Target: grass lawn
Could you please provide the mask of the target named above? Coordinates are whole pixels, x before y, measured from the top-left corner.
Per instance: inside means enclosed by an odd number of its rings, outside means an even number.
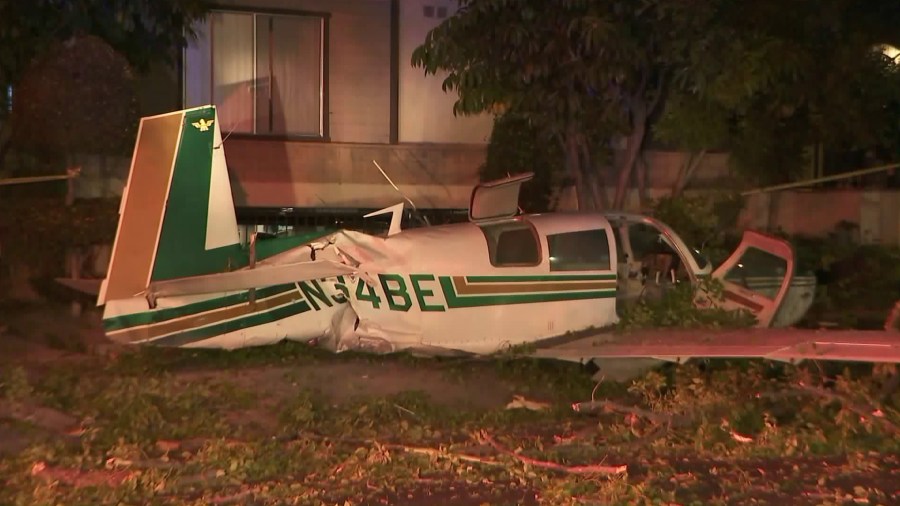
[[[900,504],[900,394],[884,389],[894,369],[857,365],[833,367],[816,363],[799,366],[759,361],[717,361],[666,366],[627,383],[593,380],[589,371],[577,364],[506,357],[491,360],[414,358],[409,356],[332,355],[303,344],[289,343],[234,352],[116,347],[105,343],[91,324],[63,316],[65,310],[33,309],[3,316],[0,325],[0,505],[211,504],[410,505],[561,504]]]

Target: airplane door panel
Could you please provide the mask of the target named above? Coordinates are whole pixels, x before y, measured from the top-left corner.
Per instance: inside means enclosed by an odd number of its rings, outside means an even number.
[[[724,284],[724,301],[720,304],[727,309],[747,309],[758,319],[758,326],[766,327],[770,325],[788,290],[793,277],[795,260],[792,247],[787,241],[751,231],[746,231],[740,244],[733,254],[713,272],[713,276]]]

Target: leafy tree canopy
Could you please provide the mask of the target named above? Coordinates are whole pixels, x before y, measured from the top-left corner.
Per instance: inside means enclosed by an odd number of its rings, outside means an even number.
[[[203,16],[210,6],[206,0],[0,0],[0,83],[15,83],[32,59],[55,42],[65,40],[76,35],[94,35],[100,37],[125,56],[131,65],[145,71],[154,60],[172,62],[176,54],[173,49],[182,46],[193,33],[191,26],[193,21]]]
[[[579,188],[579,202],[591,201],[611,173],[617,176],[614,206],[619,207],[646,136],[658,119],[654,134],[679,148],[695,151],[717,148],[729,149],[738,164],[769,180],[785,179],[802,163],[802,151],[813,142],[868,146],[896,137],[899,89],[896,63],[885,59],[877,47],[899,37],[900,4],[894,0],[817,0],[736,2],[731,0],[643,0],[635,1],[561,0],[553,3],[534,0],[460,0],[460,11],[430,32],[423,45],[414,52],[412,63],[430,73],[446,72],[443,89],[458,93],[455,113],[511,112],[527,119],[561,144],[562,163]],[[597,159],[619,135],[626,139],[625,154],[615,167]]]
[[[661,75],[656,72],[660,46],[666,35],[664,14],[657,9],[658,0],[618,1],[562,0],[558,2],[493,0],[462,0],[458,13],[430,32],[424,44],[413,53],[413,64],[424,68],[426,73],[449,72],[443,84],[445,91],[457,91],[459,98],[454,107],[454,113],[469,114],[487,111],[513,113],[542,128],[547,138],[561,145],[567,172],[578,183],[581,204],[598,205],[597,156],[608,155],[609,139],[620,134],[630,134],[646,115],[661,91]]]
[[[692,151],[713,148],[730,150],[734,164],[759,183],[788,181],[803,163],[804,149],[818,142],[835,149],[890,147],[897,153],[900,118],[900,65],[883,54],[882,45],[900,38],[895,26],[900,22],[900,3],[884,0],[861,3],[844,0],[801,0],[792,2],[759,1],[738,3],[723,1],[714,2],[712,21],[690,44],[695,47],[683,53],[686,58],[677,65],[665,111],[655,130],[659,138]]]
[[[15,127],[12,140],[18,148],[31,153],[53,154],[58,153],[124,154],[133,146],[136,127],[134,119],[138,114],[132,73],[126,59],[96,36],[80,36],[58,43],[47,50],[29,66],[20,81],[10,120]]]
[[[179,48],[193,35],[192,24],[208,10],[209,2],[203,0],[0,0],[0,165],[14,138],[33,148],[40,138],[30,133],[29,119],[38,128],[29,114],[35,107],[44,112],[43,120],[55,125],[56,133],[43,137],[43,142],[50,143],[65,151],[75,148],[108,151],[119,144],[116,132],[129,132],[128,128],[118,128],[121,122],[133,123],[133,92],[126,89],[132,81],[131,68],[146,72],[154,62],[173,63]],[[7,91],[11,87],[15,88],[14,99],[21,121],[8,121],[10,108]],[[88,145],[85,128],[102,128],[108,126],[93,137],[105,146]],[[81,118],[91,126],[71,122],[52,123],[49,118],[68,119]],[[13,135],[13,129],[20,126],[27,131]],[[104,113],[97,106],[106,106]],[[66,128],[72,131],[68,134],[62,131]],[[119,121],[110,119],[117,114]]]

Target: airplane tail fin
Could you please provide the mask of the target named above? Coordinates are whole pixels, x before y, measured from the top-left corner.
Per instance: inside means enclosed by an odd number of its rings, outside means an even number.
[[[227,171],[221,133],[214,106],[204,106],[141,119],[127,184],[124,190],[119,212],[119,221],[107,275],[100,289],[97,305],[103,305],[106,301],[133,297],[145,291],[151,282],[182,277],[222,272],[247,265],[247,253],[240,245],[232,193]]]

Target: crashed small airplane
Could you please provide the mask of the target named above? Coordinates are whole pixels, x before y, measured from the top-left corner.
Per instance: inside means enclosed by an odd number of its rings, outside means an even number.
[[[802,316],[812,299],[809,292],[793,311],[780,311],[790,291],[809,290],[809,282],[795,276],[793,249],[784,240],[749,231],[733,255],[715,270],[665,225],[648,217],[623,213],[556,213],[523,215],[518,212],[518,190],[529,174],[477,185],[470,196],[469,222],[400,230],[402,203],[374,214],[391,214],[391,225],[383,236],[348,230],[269,237],[254,235],[247,246],[240,242],[220,129],[214,106],[205,106],[141,119],[107,276],[101,285],[97,305],[105,305],[103,321],[107,337],[120,343],[229,349],[274,343],[283,340],[314,341],[334,351],[361,350],[384,353],[404,350],[422,354],[491,354],[519,344],[534,344],[538,356],[580,361],[613,357],[646,357],[674,360],[706,356],[771,357],[783,360],[808,358],[899,361],[900,340],[887,333],[854,333],[782,330],[768,343],[765,329],[716,340],[715,333],[672,333],[662,330],[630,340],[629,335],[602,331],[618,322],[617,306],[647,287],[696,281],[710,274],[723,282],[726,308],[743,308],[754,314],[760,327],[786,326]]]

